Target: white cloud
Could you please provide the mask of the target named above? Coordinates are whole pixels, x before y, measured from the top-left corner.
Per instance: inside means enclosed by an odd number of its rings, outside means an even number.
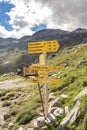
[[[40,4],[41,3],[38,3],[33,0],[19,0],[21,1],[15,0],[0,0],[0,2],[5,1],[3,2],[8,2],[14,5],[15,7],[10,10],[11,11],[6,13],[10,18],[9,24],[12,26],[13,30],[14,31],[8,31],[3,27],[1,26],[2,29],[1,36],[6,37],[14,37],[18,38],[26,35],[32,35],[32,33],[34,33],[31,28],[32,28],[36,25],[43,24],[41,23],[47,24],[48,19],[51,14],[51,10],[44,6],[43,8]]]
[[[47,7],[43,7],[43,9],[40,5],[40,4],[37,3],[33,0],[29,1],[21,0],[18,3],[18,0],[10,0],[10,4],[11,3],[15,5],[14,9],[13,7],[9,13],[7,11],[7,14],[10,18],[9,24],[13,27],[14,31],[11,32],[15,34],[11,36],[20,37],[24,35],[31,35],[33,33],[31,29],[32,28],[36,25],[38,25],[42,23],[47,24],[48,19],[51,14],[50,8],[49,10]],[[16,35],[15,30],[17,30],[17,34]]]
[[[26,35],[30,35],[28,34],[32,35],[33,31],[32,33],[31,29],[27,28],[29,29],[25,28],[24,28],[18,31],[17,30],[9,31],[6,30],[5,27],[4,27],[0,25],[0,31],[1,29],[0,33],[0,37],[6,38],[9,37],[15,38],[19,38]]]
[[[4,27],[0,25],[0,31],[1,29],[0,33],[0,37],[7,37],[7,33],[8,35],[9,36],[8,32],[9,33]]]
[[[20,37],[26,35],[30,35],[33,33],[31,29],[32,28],[36,25],[42,24],[42,23],[47,25],[47,28],[52,28],[57,29],[55,28],[66,30],[72,30],[76,28],[81,27],[86,28],[87,26],[87,0],[72,0],[74,1],[66,0],[18,0],[0,0],[0,2],[3,1],[9,2],[10,3],[14,5],[15,5],[15,7],[11,9],[12,10],[8,13],[7,14],[10,18],[9,24],[13,27],[13,31],[7,31],[3,26],[3,34],[2,34],[4,37],[4,30],[5,32],[5,36]],[[7,32],[7,36],[6,34]]]

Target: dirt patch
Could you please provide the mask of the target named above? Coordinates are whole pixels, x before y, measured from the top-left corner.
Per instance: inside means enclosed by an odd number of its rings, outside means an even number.
[[[21,84],[20,80],[21,82],[21,78],[19,78],[17,79],[7,80],[0,82],[0,90],[6,89],[5,90],[19,87],[27,87],[25,86],[30,85],[32,84],[27,81],[22,82]]]

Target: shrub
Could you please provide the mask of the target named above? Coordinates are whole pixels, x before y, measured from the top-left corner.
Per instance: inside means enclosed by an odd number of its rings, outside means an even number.
[[[20,109],[15,108],[14,110],[13,108],[10,112],[10,115],[14,116],[18,114],[19,110]]]
[[[83,86],[86,87],[87,85],[87,81],[83,81]]]
[[[22,112],[17,116],[16,121],[17,122],[20,124],[25,124],[31,121],[37,114],[37,113],[32,110],[30,110],[32,111],[26,110]]]
[[[1,89],[0,93],[0,97],[2,97],[6,95],[9,91],[10,90],[6,90],[2,91]]]

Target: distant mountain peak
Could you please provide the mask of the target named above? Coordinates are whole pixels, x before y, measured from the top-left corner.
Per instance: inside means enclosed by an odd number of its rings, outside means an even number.
[[[78,28],[72,32],[78,32],[78,33],[82,32],[86,32],[87,30],[87,29],[81,28]]]

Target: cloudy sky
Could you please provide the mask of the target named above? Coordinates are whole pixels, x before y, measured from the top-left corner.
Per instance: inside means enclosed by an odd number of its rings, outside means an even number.
[[[0,0],[0,37],[4,37],[4,38],[8,37],[12,37],[19,38],[26,35],[31,35],[37,31],[43,29],[49,28],[58,29],[69,30],[69,31],[73,30],[77,28],[87,28],[87,0]]]

